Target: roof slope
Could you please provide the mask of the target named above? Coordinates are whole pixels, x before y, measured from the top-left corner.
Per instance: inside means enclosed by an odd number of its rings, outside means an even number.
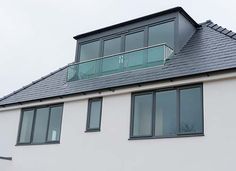
[[[170,79],[178,77],[189,76],[197,74],[207,73],[217,71],[236,68],[236,34],[215,24],[210,21],[202,24],[202,29],[197,30],[192,37],[179,53],[175,55],[162,66],[153,67],[111,75],[89,79],[80,80],[71,82],[66,82],[67,66],[39,80],[35,83],[29,85],[5,97],[0,100],[0,106],[29,101],[42,99],[75,94],[115,87],[123,86],[154,81],[157,81],[165,79]]]

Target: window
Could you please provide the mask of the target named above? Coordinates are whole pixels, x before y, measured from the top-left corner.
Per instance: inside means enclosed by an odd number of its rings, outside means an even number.
[[[109,34],[102,37],[98,34],[96,40],[91,40],[87,39],[85,43],[78,41],[79,49],[78,56],[79,54],[79,62],[84,62],[82,61],[90,60],[106,56],[114,55],[121,52],[125,52],[150,46],[154,46],[160,44],[166,43],[170,48],[174,49],[174,33],[175,21],[166,21],[161,23],[151,23],[147,25],[141,25],[136,28],[125,29],[121,32],[117,33],[118,32],[113,31]],[[134,56],[138,56],[141,54],[133,54]],[[110,60],[114,63],[113,59]],[[91,41],[88,44],[87,41]],[[119,63],[122,60],[118,60]],[[140,60],[136,58],[135,60]]]
[[[202,104],[201,89],[198,87],[195,88],[183,89],[180,90],[180,131],[182,134],[195,133],[200,133],[203,131],[202,128],[203,127],[202,122],[202,115],[198,115],[202,113]]]
[[[100,47],[100,41],[94,41],[94,42],[83,44],[80,46],[80,62],[86,61],[87,60],[91,60],[99,57]]]
[[[100,131],[101,120],[102,104],[102,98],[95,98],[93,99],[89,99],[88,106],[87,124],[86,131],[89,132],[96,131]]]
[[[117,37],[119,38],[115,38],[107,40],[104,41],[104,49],[103,56],[106,56],[114,54],[121,52],[121,37]]]
[[[172,48],[174,48],[174,22],[166,22],[168,23],[161,24],[154,26],[149,27],[148,44],[148,46],[164,43],[165,43]]]
[[[145,136],[150,136],[152,133],[151,122],[152,124],[152,103],[153,105],[152,98],[152,93],[148,93],[150,94],[137,95],[134,99],[134,111],[135,115],[134,115],[133,134],[135,136],[140,136],[138,135]]]
[[[138,32],[126,35],[125,42],[125,51],[128,51],[141,48],[144,47],[144,31],[140,31],[142,32]]]
[[[158,90],[149,92],[137,93],[132,95],[131,127],[130,138],[145,137],[155,138],[164,137],[173,137],[190,135],[203,135],[203,112],[202,89],[202,85],[193,85],[195,86],[179,87],[170,89],[162,90]]]
[[[33,138],[33,143],[44,143],[46,139],[47,129],[48,122],[49,116],[49,108],[45,107],[47,108],[42,108],[36,109],[36,115],[34,127]]]
[[[25,109],[22,110],[20,126],[17,144],[40,144],[51,143],[55,143],[59,142],[60,138],[61,124],[62,118],[63,106],[61,105],[50,105],[52,106],[39,107],[35,108]]]
[[[164,91],[156,92],[155,99],[156,97],[156,101],[155,103],[156,107],[155,114],[155,136],[175,135],[177,130],[176,131],[177,112],[176,95],[176,91],[174,90],[170,90],[168,91]]]
[[[24,143],[30,143],[31,139],[31,135],[32,127],[33,122],[34,110],[25,110],[22,115],[22,120],[21,125],[20,136],[18,141]]]

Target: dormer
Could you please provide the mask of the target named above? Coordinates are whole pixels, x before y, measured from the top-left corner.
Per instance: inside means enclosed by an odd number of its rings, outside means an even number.
[[[175,8],[157,13],[132,20],[111,26],[90,32],[78,35],[74,37],[77,43],[75,62],[68,68],[67,80],[70,81],[86,79],[120,73],[121,72],[126,72],[132,70],[141,69],[149,67],[161,66],[165,64],[166,60],[170,59],[174,54],[178,53],[194,33],[199,26],[180,6]]]

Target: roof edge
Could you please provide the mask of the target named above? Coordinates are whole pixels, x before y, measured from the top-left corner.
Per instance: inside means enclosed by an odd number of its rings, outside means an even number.
[[[214,23],[214,22],[211,21],[207,26],[208,27],[222,34],[235,40],[236,40],[236,33],[231,30],[227,30],[229,29],[223,27],[219,25]]]
[[[175,8],[168,9],[163,11],[148,15],[134,19],[123,22],[113,25],[99,29],[95,30],[85,33],[77,35],[73,37],[75,40],[91,35],[107,31],[108,30],[114,29],[120,27],[131,24],[144,20],[150,19],[156,17],[171,13],[175,12],[179,12],[189,20],[196,28],[201,27],[201,25],[200,25],[189,15],[188,14],[182,7],[173,7]]]
[[[41,81],[51,76],[52,75],[53,75],[62,70],[68,67],[70,64],[67,64],[67,65],[60,68],[40,78],[28,84],[29,85],[23,86],[24,87],[17,89],[19,90],[13,91],[13,92],[6,95],[2,97],[0,97],[0,102],[8,98],[13,95],[18,93],[23,90]]]
[[[3,108],[16,105],[21,105],[25,103],[37,102],[37,101],[41,102],[47,100],[57,99],[57,98],[61,99],[66,97],[70,97],[72,96],[89,94],[91,93],[105,91],[109,90],[110,91],[114,91],[114,89],[119,89],[125,87],[130,87],[138,85],[138,86],[143,85],[149,84],[156,83],[169,80],[171,82],[173,82],[173,80],[180,79],[184,79],[192,77],[196,77],[200,76],[205,75],[208,77],[211,75],[216,75],[228,73],[232,73],[236,72],[236,67],[233,68],[217,70],[214,70],[206,72],[199,73],[193,74],[188,75],[188,74],[181,76],[174,77],[172,78],[168,78],[157,80],[150,81],[138,83],[129,84],[125,85],[117,86],[109,88],[98,89],[90,91],[82,92],[72,93],[61,95],[59,95],[48,97],[36,99],[23,101],[10,103],[2,104],[0,104],[0,109]]]

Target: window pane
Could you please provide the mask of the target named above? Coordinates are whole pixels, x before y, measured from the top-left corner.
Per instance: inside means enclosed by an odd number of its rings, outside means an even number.
[[[24,111],[22,118],[21,128],[19,142],[22,143],[29,143],[30,141],[31,134],[32,128],[33,118],[34,114],[34,110],[30,110],[28,111]]]
[[[144,32],[142,31],[143,32],[139,32],[127,35],[125,41],[125,51],[127,51],[140,48],[144,47]]]
[[[138,95],[134,97],[133,122],[133,130],[132,135],[135,136],[144,136],[151,135],[152,131],[152,94],[146,94],[144,95]]]
[[[196,88],[186,89],[180,90],[180,132],[183,133],[201,133],[203,132],[202,127],[202,105],[201,88],[200,87]]]
[[[88,128],[91,129],[99,129],[100,127],[101,110],[102,101],[103,100],[98,100],[94,101],[89,101],[91,102],[90,106],[91,104],[90,108],[89,119]]]
[[[103,56],[106,56],[114,54],[121,52],[121,37],[117,37],[119,38],[116,38],[104,41],[104,52]]]
[[[150,27],[149,29],[149,33],[148,44],[149,46],[158,44],[165,43],[171,47],[172,49],[174,46],[174,22],[169,22],[167,23],[166,23]]]
[[[63,110],[62,106],[57,106],[59,107],[52,107],[51,109],[49,125],[48,136],[48,141],[59,141],[60,137],[61,122],[62,116],[62,108]]]
[[[93,42],[81,45],[80,48],[80,62],[87,60],[89,60],[94,59],[99,57],[99,51],[100,47],[99,44],[100,42],[98,41],[94,41],[96,42]]]
[[[156,108],[155,127],[155,135],[157,136],[176,135],[176,128],[177,116],[176,112],[177,108],[176,97],[176,91],[174,90],[172,90],[170,91],[157,92],[156,95]]]
[[[41,108],[36,110],[36,117],[34,131],[33,142],[36,143],[41,143],[45,142],[46,138],[47,127],[48,123],[49,109],[50,108]]]

